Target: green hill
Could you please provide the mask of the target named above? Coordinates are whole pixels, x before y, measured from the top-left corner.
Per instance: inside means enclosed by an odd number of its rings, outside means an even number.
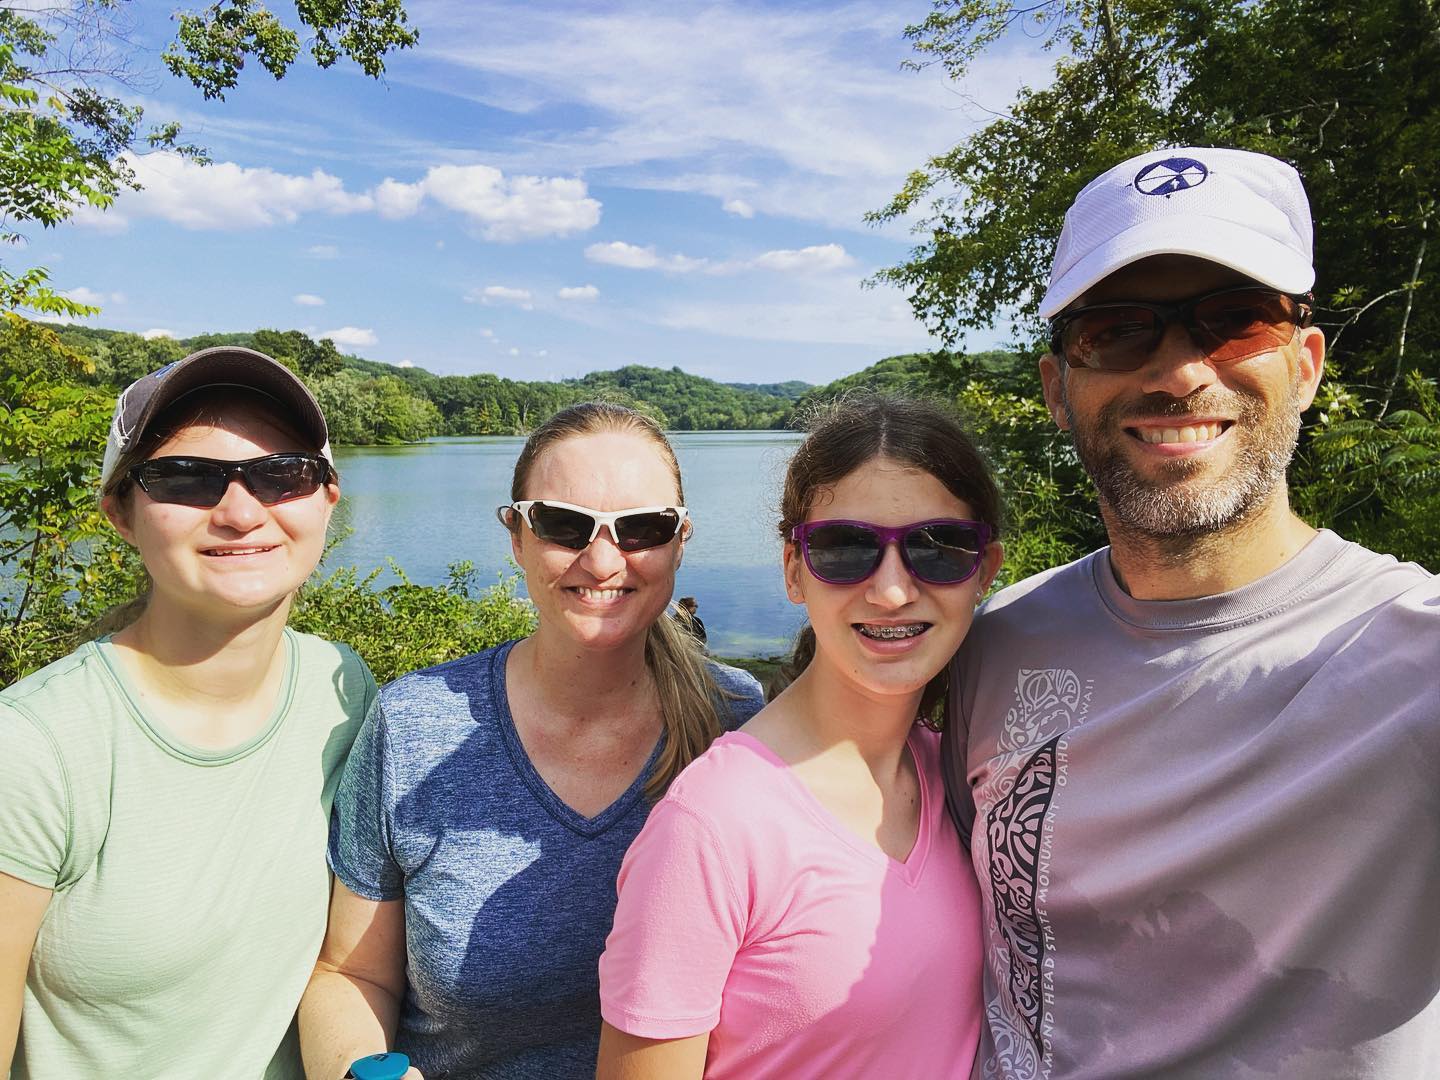
[[[567,405],[594,398],[622,401],[644,409],[669,428],[681,430],[735,430],[781,428],[816,401],[859,387],[914,393],[946,394],[946,358],[927,354],[894,355],[821,387],[796,380],[766,384],[722,382],[686,373],[677,366],[668,369],[633,365],[556,382],[513,380],[493,374],[439,375],[417,366],[398,367],[338,352],[329,340],[314,341],[302,332],[269,330],[205,334],[178,341],[166,338],[146,340],[132,333],[68,325],[59,330],[63,340],[95,362],[94,383],[117,388],[200,347],[225,344],[259,348],[292,368],[307,382],[325,409],[335,444],[364,444],[413,441],[435,435],[524,434]],[[1011,363],[1011,354],[995,353],[972,358],[983,365]]]

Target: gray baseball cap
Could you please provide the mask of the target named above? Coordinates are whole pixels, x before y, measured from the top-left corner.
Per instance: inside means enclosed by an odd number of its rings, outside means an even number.
[[[231,346],[219,346],[201,350],[148,374],[124,389],[117,400],[103,458],[100,488],[106,491],[124,452],[142,437],[150,423],[167,407],[185,395],[202,389],[232,387],[254,390],[273,398],[326,458],[333,461],[329,447],[327,426],[319,404],[298,377],[282,364],[255,350]]]

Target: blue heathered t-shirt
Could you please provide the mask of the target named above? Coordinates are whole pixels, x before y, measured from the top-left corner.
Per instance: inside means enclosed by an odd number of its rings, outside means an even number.
[[[523,750],[509,710],[504,674],[511,643],[408,675],[386,686],[358,736],[335,797],[329,852],[332,871],[354,893],[373,900],[404,899],[407,952],[407,986],[395,1043],[429,1079],[558,1080],[593,1077],[600,1029],[598,961],[615,912],[618,866],[650,810],[642,791],[655,756],[628,790],[595,818],[584,818],[554,795]],[[734,728],[764,705],[760,685],[746,672],[712,663],[716,683],[739,697],[725,701]]]

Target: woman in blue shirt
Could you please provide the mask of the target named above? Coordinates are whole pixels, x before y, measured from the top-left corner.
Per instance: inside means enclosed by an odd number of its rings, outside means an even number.
[[[706,660],[694,641],[666,612],[691,527],[674,452],[654,421],[620,405],[588,403],[563,411],[530,436],[516,464],[509,505],[499,508],[540,620],[532,636],[404,677],[387,687],[359,736],[336,798],[329,860],[338,880],[324,949],[301,1010],[302,1046],[311,1077],[341,1077],[348,1061],[388,1048],[401,1049],[427,1078],[591,1077],[600,1033],[597,964],[614,913],[616,875],[624,852],[669,782],[723,730],[743,722],[764,704],[759,685],[745,673]]]

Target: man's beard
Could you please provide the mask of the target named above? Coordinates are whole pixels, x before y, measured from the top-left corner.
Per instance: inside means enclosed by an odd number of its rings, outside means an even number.
[[[1234,410],[1217,394],[1199,394],[1180,400],[1161,394],[1151,395],[1135,406],[1117,400],[1107,405],[1093,423],[1083,423],[1073,410],[1062,384],[1062,399],[1078,455],[1118,526],[1155,538],[1181,538],[1216,532],[1247,518],[1285,481],[1286,471],[1297,444],[1300,427],[1300,410],[1294,406],[1298,384],[1284,401],[1269,407],[1263,400],[1246,395],[1224,395],[1242,406],[1226,436],[1237,443],[1226,471],[1205,480],[1195,479],[1208,468],[1207,462],[1183,457],[1157,463],[1158,478],[1148,480],[1137,473],[1123,450],[1123,441],[1132,438],[1121,425],[1121,414],[1128,420],[1231,414]]]

